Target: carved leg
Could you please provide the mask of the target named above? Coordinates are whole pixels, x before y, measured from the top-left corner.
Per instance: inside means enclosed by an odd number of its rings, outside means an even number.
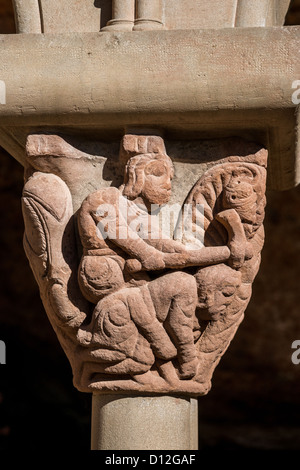
[[[156,356],[161,359],[168,360],[176,357],[177,353],[176,349],[169,337],[162,324],[158,320],[150,296],[144,295],[144,300],[140,292],[130,295],[130,291],[129,290],[128,301],[131,318],[149,342]],[[145,289],[143,289],[144,293]]]
[[[193,333],[194,316],[197,298],[197,292],[196,283],[194,277],[184,272],[174,272],[166,275],[149,283],[149,289],[158,318],[164,325],[175,345],[177,349],[181,376],[183,378],[189,378],[195,376],[197,365],[197,357]]]

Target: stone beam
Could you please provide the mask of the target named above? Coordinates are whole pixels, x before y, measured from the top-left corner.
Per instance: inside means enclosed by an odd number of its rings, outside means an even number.
[[[1,125],[20,125],[53,124],[61,114],[61,124],[77,124],[79,115],[86,124],[92,123],[102,125],[113,112],[119,114],[108,119],[121,122],[123,113],[139,113],[139,120],[144,112],[155,112],[164,113],[240,109],[244,110],[265,108],[278,109],[295,107],[292,101],[292,83],[299,78],[299,47],[300,27],[248,29],[246,35],[243,29],[195,31],[148,31],[137,34],[125,33],[103,33],[55,35],[0,35],[1,51],[0,78],[7,83],[7,104],[1,107],[0,120]],[[174,43],[178,48],[174,54]]]
[[[294,146],[296,123],[295,104],[292,99],[294,82],[299,79],[299,27],[277,28],[249,28],[246,35],[243,28],[216,30],[166,31],[147,31],[136,33],[97,33],[54,35],[17,35],[0,37],[2,53],[0,68],[0,79],[6,83],[6,104],[0,105],[0,144],[16,155],[20,162],[24,163],[25,154],[24,149],[27,134],[40,127],[71,128],[80,133],[83,129],[94,129],[98,136],[108,131],[122,135],[126,126],[160,126],[169,132],[195,133],[199,138],[199,129],[206,136],[212,135],[236,134],[242,137],[252,131],[269,150],[269,187],[275,189],[288,189],[299,182],[299,176],[295,170],[296,151]]]

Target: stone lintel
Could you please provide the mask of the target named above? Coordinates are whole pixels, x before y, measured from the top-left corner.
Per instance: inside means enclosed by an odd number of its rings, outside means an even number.
[[[6,83],[6,104],[0,104],[0,143],[23,163],[25,138],[29,131],[48,128],[75,129],[77,134],[85,130],[104,136],[109,132],[121,136],[126,126],[160,126],[171,134],[201,133],[205,135],[250,135],[269,145],[269,187],[273,189],[288,189],[299,183],[296,160],[296,105],[292,102],[293,85],[300,77],[298,61],[300,27],[271,27],[267,28],[239,28],[215,30],[119,32],[92,33],[4,35],[0,37],[1,50],[0,79]]]

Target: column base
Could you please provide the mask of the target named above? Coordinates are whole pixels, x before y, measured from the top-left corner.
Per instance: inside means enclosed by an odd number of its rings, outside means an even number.
[[[159,30],[163,29],[164,26],[162,22],[154,20],[144,19],[137,19],[134,24],[133,31],[155,30]]]
[[[92,431],[91,450],[198,450],[198,401],[194,398],[186,398],[167,396],[141,396],[111,395],[93,394],[92,403]]]
[[[133,21],[123,20],[110,20],[105,27],[101,28],[101,32],[104,31],[132,31],[133,29],[134,23]]]

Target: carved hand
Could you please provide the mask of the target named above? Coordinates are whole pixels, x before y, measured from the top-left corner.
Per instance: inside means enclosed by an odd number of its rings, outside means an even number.
[[[238,214],[235,209],[229,209],[224,211],[223,211],[216,215],[216,219],[227,229],[229,238],[228,242],[228,246],[230,250],[230,255],[229,264],[235,269],[239,269],[247,258],[251,257],[251,245],[247,241],[244,229],[242,223]]]

